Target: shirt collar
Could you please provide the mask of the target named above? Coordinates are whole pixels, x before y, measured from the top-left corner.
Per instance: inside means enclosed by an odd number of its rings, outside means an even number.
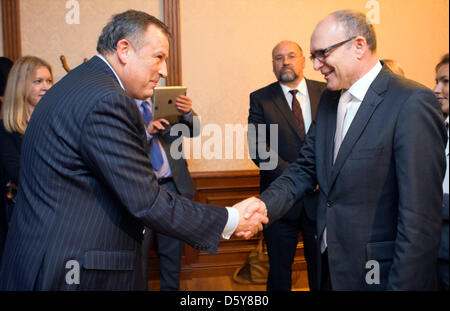
[[[382,69],[382,65],[378,60],[374,67],[361,78],[352,85],[348,90],[353,97],[362,102],[370,86],[377,76]]]
[[[295,89],[297,89],[299,93],[300,93],[306,96],[307,94],[307,87],[305,78],[303,78],[300,82]],[[280,85],[282,89],[284,95],[286,96],[291,89],[287,86],[281,83],[280,84]]]
[[[97,54],[96,56],[103,60],[109,67],[113,72],[117,79],[121,87],[125,90],[124,86],[122,82],[117,74],[113,68],[110,64],[101,54]]]

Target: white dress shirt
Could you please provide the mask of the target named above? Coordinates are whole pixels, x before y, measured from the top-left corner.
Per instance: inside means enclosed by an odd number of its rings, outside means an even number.
[[[307,87],[305,77],[300,82],[295,89],[298,90],[296,96],[301,108],[303,116],[305,129],[305,133],[307,133],[312,122],[312,116],[310,100]],[[292,111],[292,103],[293,95],[288,91],[292,90],[287,86],[281,83],[279,83],[285,96],[287,103]]]
[[[370,86],[377,76],[381,70],[382,66],[380,62],[377,62],[375,66],[367,73],[350,87],[348,91],[353,97],[351,101],[347,105],[347,109],[346,114],[344,119],[343,134],[344,138],[359,108]]]
[[[226,207],[228,213],[228,217],[227,222],[222,233],[222,237],[225,239],[229,239],[236,229],[239,223],[239,213],[236,208],[228,207]],[[125,89],[122,82],[119,77],[115,71],[109,63],[102,55],[98,54],[96,56],[103,60],[110,68],[116,77],[119,83],[124,90],[126,90]],[[165,153],[163,153],[163,156],[165,156]]]
[[[343,132],[343,138],[344,138],[365,96],[370,86],[380,72],[382,68],[382,64],[378,61],[374,67],[361,78],[352,85],[347,91],[352,95],[352,100],[347,104],[346,111],[344,119]],[[325,227],[321,242],[321,253],[323,253],[327,247],[327,237],[326,239],[327,232],[327,228]]]

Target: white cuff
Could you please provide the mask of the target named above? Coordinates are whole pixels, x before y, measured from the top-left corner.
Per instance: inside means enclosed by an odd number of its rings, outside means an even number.
[[[222,233],[222,237],[225,239],[229,239],[236,229],[239,223],[239,213],[236,208],[234,208],[226,207],[226,208],[228,212],[228,219],[226,224]]]

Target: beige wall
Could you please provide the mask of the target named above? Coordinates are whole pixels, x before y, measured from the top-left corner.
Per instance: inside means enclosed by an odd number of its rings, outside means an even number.
[[[65,8],[67,0],[21,0],[20,5],[22,40],[22,55],[30,54],[45,58],[53,67],[56,82],[66,73],[62,67],[59,58],[65,54],[69,67],[73,68],[80,64],[84,58],[90,58],[96,54],[96,44],[103,27],[108,21],[112,15],[130,9],[135,9],[145,11],[159,18],[163,18],[162,0],[78,0],[80,7],[80,24],[66,24],[66,14],[71,10]]]
[[[223,128],[226,123],[247,123],[249,103],[249,93],[274,81],[271,65],[271,50],[276,43],[284,39],[290,39],[299,42],[308,56],[310,35],[317,22],[333,11],[346,8],[355,9],[368,13],[373,7],[366,8],[367,0],[217,0],[213,1],[193,0],[182,0],[182,25],[183,80],[199,114],[203,117],[203,123],[217,123]],[[448,0],[378,0],[380,11],[380,23],[375,26],[378,38],[380,58],[393,58],[400,62],[409,78],[419,81],[429,87],[434,85],[434,67],[441,55],[448,50],[449,39]],[[203,171],[256,168],[250,160],[190,160],[190,168],[194,171]],[[313,71],[311,62],[308,61],[305,72],[306,77],[322,80],[321,75]]]
[[[188,95],[194,100],[194,108],[202,117],[203,125],[216,124],[224,133],[226,124],[247,124],[249,93],[274,81],[271,65],[271,50],[276,43],[284,39],[298,40],[308,56],[310,35],[317,22],[331,12],[339,9],[348,8],[369,12],[365,6],[370,0],[181,0],[181,10],[183,82],[188,88]],[[65,22],[65,16],[68,11],[65,7],[66,0],[21,0],[22,54],[33,54],[47,59],[54,66],[56,81],[65,74],[58,58],[63,54],[67,57],[69,66],[73,67],[95,54],[96,41],[103,27],[112,14],[131,8],[142,10],[162,18],[162,0],[80,0],[80,25],[70,25]],[[380,11],[380,24],[375,25],[378,37],[380,58],[392,58],[398,60],[408,76],[432,88],[434,77],[433,69],[440,56],[448,50],[449,39],[448,0],[378,0]],[[188,160],[191,171],[239,170],[256,168],[249,159],[221,160],[216,159],[208,160],[202,159]],[[321,75],[313,71],[309,61],[305,72],[307,77],[322,80]],[[210,138],[206,134],[200,139],[204,142]]]

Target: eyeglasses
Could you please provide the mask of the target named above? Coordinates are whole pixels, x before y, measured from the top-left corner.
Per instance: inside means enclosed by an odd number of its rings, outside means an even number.
[[[329,56],[334,50],[348,42],[356,38],[356,36],[354,36],[350,38],[333,45],[327,48],[318,50],[311,54],[310,58],[313,63],[316,59],[322,62],[326,59],[325,58]]]

